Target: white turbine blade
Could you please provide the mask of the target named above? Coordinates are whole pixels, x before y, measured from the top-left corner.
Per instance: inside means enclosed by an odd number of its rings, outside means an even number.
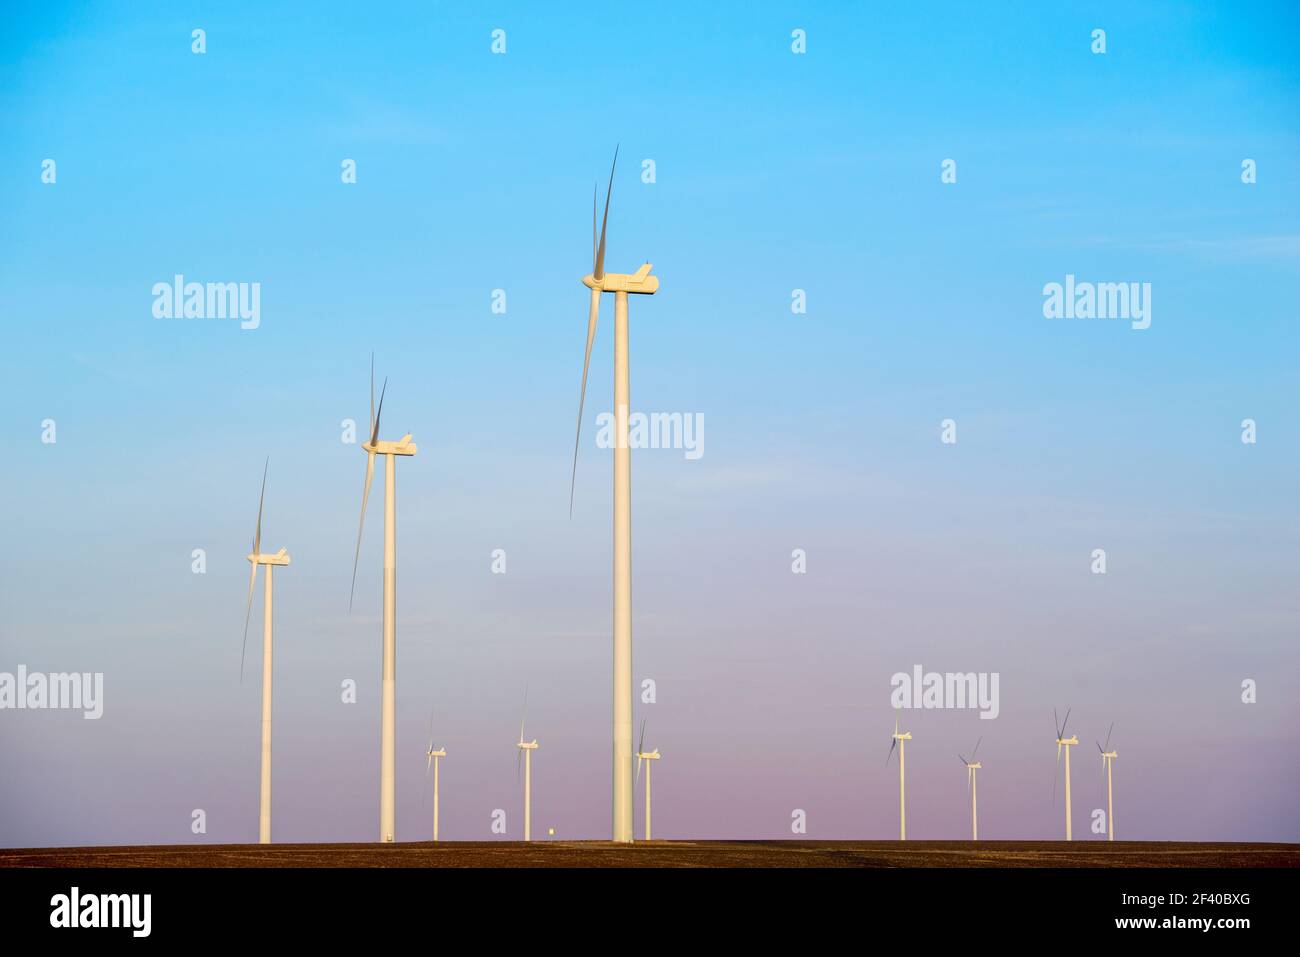
[[[588,378],[591,355],[597,328],[601,293],[600,289],[592,289],[589,308],[589,318],[580,391],[580,400],[577,421],[571,478],[570,517],[572,517],[576,484],[576,468],[580,441],[582,417],[585,404],[585,392]]]
[[[255,555],[260,554],[260,537],[266,479],[269,466],[269,455],[264,464],[264,472],[259,500],[259,506],[255,532],[253,551]]]
[[[354,567],[351,586],[349,604],[349,613],[352,609],[355,591],[355,582],[363,531],[369,492],[371,487],[373,476],[375,455],[372,451],[367,456],[367,462],[360,516],[357,542],[354,557]]]
[[[379,404],[372,423],[371,445],[374,445],[378,440],[384,397],[386,393],[386,386],[387,380],[385,379],[381,390]]]
[[[640,757],[640,753],[638,753],[638,760],[636,776],[636,781],[639,782],[639,776],[641,771],[642,764],[644,759]]]
[[[604,277],[604,263],[606,244],[606,230],[610,199],[612,195],[612,184],[618,156],[618,145],[613,159],[607,192],[607,196],[593,271],[593,277],[598,280]]]
[[[251,617],[251,609],[258,566],[258,562],[253,562],[251,571],[247,603],[245,628],[243,638],[243,643],[241,647],[241,662],[240,677],[241,685],[244,670],[247,636],[249,624]]]

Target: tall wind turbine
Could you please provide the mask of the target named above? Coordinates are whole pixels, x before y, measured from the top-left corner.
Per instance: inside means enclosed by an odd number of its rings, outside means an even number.
[[[396,532],[395,465],[397,456],[415,456],[417,448],[409,432],[396,442],[379,440],[380,421],[386,383],[381,391],[378,412],[374,400],[374,372],[372,355],[371,376],[371,430],[369,439],[361,448],[368,454],[349,606],[351,610],[368,498],[372,481],[376,454],[386,456],[384,525],[381,720],[380,818],[380,842],[395,841],[395,771],[396,767],[395,712],[396,639],[395,632],[396,592]]]
[[[537,739],[527,743],[524,738],[524,732],[526,717],[526,705],[527,695],[525,692],[525,704],[524,713],[521,719],[520,735],[517,744],[519,760],[517,763],[517,775],[520,762],[524,766],[524,841],[529,842],[531,838],[531,753],[539,747]]]
[[[1114,841],[1114,834],[1113,793],[1112,780],[1113,761],[1117,758],[1117,751],[1108,750],[1110,738],[1113,731],[1113,722],[1108,731],[1105,746],[1098,744],[1107,781],[1108,807],[1107,813],[1108,835],[1108,841]]]
[[[446,756],[445,748],[433,749],[433,721],[431,717],[430,737],[426,754],[427,758],[426,779],[431,768],[433,775],[433,841],[437,842],[439,838],[439,765],[440,759]]]
[[[974,761],[979,746],[982,741],[982,736],[977,743],[969,761],[964,756],[958,755],[968,771],[968,788],[971,798],[972,828],[972,840],[978,840],[977,819],[977,793],[976,772],[982,767],[981,763]]]
[[[1071,709],[1067,709],[1065,720],[1058,725],[1056,742],[1058,747],[1057,753],[1058,769],[1060,765],[1061,754],[1063,747],[1065,754],[1065,813],[1066,841],[1072,841],[1071,781],[1070,774],[1070,747],[1078,745],[1077,735],[1066,739],[1064,735]],[[1054,722],[1057,712],[1054,708]],[[1055,794],[1055,776],[1054,778],[1054,798]]]
[[[900,782],[900,840],[906,840],[905,805],[905,742],[913,737],[910,732],[900,733],[898,719],[896,715],[895,730],[891,737],[891,744],[886,763],[887,764],[892,756],[894,749],[898,748],[900,758],[899,762]]]
[[[651,841],[651,762],[662,758],[657,748],[650,752],[645,752],[643,747],[645,726],[645,720],[643,719],[639,743],[637,749],[636,756],[638,760],[637,767],[637,775],[639,779],[642,764],[644,761],[646,774],[645,797],[645,825],[644,840]]]
[[[631,531],[631,468],[628,436],[630,399],[629,368],[628,295],[633,294],[653,295],[659,287],[658,278],[649,274],[653,266],[646,262],[633,274],[608,273],[604,270],[607,220],[617,153],[616,149],[598,238],[596,230],[596,196],[593,192],[593,271],[581,280],[590,290],[589,314],[571,482],[571,515],[586,385],[602,293],[615,293],[614,391],[615,411],[613,557],[613,780],[612,837],[615,842],[633,841],[632,700]]]
[[[273,554],[263,554],[260,550],[261,522],[269,457],[265,463],[252,551],[247,557],[251,566],[245,628],[241,653],[241,683],[243,673],[247,636],[258,566],[266,565],[264,587],[262,703],[260,802],[259,823],[259,843],[267,844],[271,843],[271,748],[273,643],[272,638],[273,588],[273,566],[289,566],[290,558],[284,548]]]

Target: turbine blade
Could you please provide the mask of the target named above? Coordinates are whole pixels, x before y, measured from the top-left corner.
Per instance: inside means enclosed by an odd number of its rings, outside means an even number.
[[[978,739],[974,750],[972,754],[972,762],[977,755],[980,744],[982,741],[982,736]]]
[[[1105,748],[1102,750],[1109,750],[1109,742],[1113,731],[1114,723],[1112,722],[1108,731],[1105,743]]]
[[[1068,722],[1071,711],[1071,709],[1067,708],[1067,712],[1065,717],[1062,723],[1060,737],[1064,738],[1064,732],[1068,726]]]
[[[380,426],[380,421],[382,414],[382,408],[385,392],[386,394],[386,377],[381,389],[379,405],[373,420],[372,426],[371,445],[377,443]]]
[[[263,511],[264,497],[267,473],[269,466],[269,455],[264,464],[264,472],[259,500],[259,504],[258,515],[255,530],[255,534],[253,550],[254,554],[260,554],[260,541],[261,523]]]
[[[241,660],[240,677],[241,685],[244,671],[244,667],[248,629],[251,616],[251,609],[257,572],[258,564],[254,562],[251,570],[246,613],[246,620],[241,651]]]
[[[597,327],[601,292],[599,289],[592,289],[589,310],[589,318],[580,391],[580,400],[577,421],[571,478],[570,517],[572,517],[576,484],[576,470],[580,440],[582,417],[585,404],[585,391],[588,378],[591,355]]]
[[[368,453],[360,516],[357,542],[354,557],[354,567],[351,586],[349,604],[349,614],[352,610],[355,591],[355,582],[363,531],[369,492],[373,478],[375,453]]]
[[[523,749],[517,747],[517,784],[520,778],[522,769],[523,753]]]
[[[374,354],[372,350],[371,360],[370,377],[370,413],[369,426],[373,434],[375,427],[375,413],[374,382]]]
[[[616,144],[616,150],[611,168],[604,213],[601,226],[600,236],[593,273],[593,277],[598,280],[604,277],[604,263],[606,244],[606,230],[609,207],[612,194],[612,185],[618,154],[618,148]]]
[[[1061,727],[1056,707],[1053,709],[1054,719],[1054,727],[1056,732],[1056,736],[1058,739],[1062,736],[1061,731]]]
[[[969,765],[970,761],[969,763],[962,755],[958,754],[959,760],[965,765]]]
[[[646,718],[643,718],[637,750],[637,754],[644,753],[644,734],[646,722]]]
[[[890,749],[885,763],[888,767],[889,762],[896,747],[898,743],[897,739],[891,739],[891,744]]]
[[[637,771],[636,774],[635,781],[639,783],[639,778],[643,761],[643,759],[638,755]]]

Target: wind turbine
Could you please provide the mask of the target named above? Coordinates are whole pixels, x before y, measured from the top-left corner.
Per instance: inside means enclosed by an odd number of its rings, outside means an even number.
[[[613,780],[612,837],[615,842],[633,841],[632,700],[631,537],[631,468],[628,436],[630,399],[629,368],[628,294],[654,295],[659,285],[658,278],[649,274],[653,266],[646,262],[633,274],[605,273],[606,228],[617,152],[616,148],[599,235],[596,231],[596,195],[593,191],[593,271],[581,280],[591,291],[571,486],[570,512],[572,516],[577,459],[586,386],[602,293],[612,292],[615,296],[614,390],[615,410],[613,553]]]
[[[520,762],[524,767],[524,841],[529,842],[531,838],[531,753],[539,747],[537,739],[527,743],[524,738],[524,730],[526,718],[526,710],[527,692],[525,692],[525,703],[524,712],[521,722],[519,741],[517,742],[518,754],[521,760],[517,762],[517,775]]]
[[[431,722],[429,743],[426,753],[427,758],[426,779],[431,768],[433,775],[433,841],[437,842],[439,838],[439,765],[440,759],[446,756],[445,748],[435,750],[433,746],[433,720],[431,716]]]
[[[900,756],[899,764],[900,776],[900,840],[906,840],[905,809],[905,741],[911,740],[912,736],[910,732],[900,733],[898,719],[896,715],[895,730],[891,737],[891,744],[886,763],[887,765],[896,746]]]
[[[1107,817],[1108,831],[1108,840],[1113,841],[1114,837],[1113,792],[1112,781],[1113,762],[1117,757],[1117,751],[1108,750],[1110,738],[1113,731],[1113,722],[1108,731],[1105,746],[1098,744],[1107,781],[1108,805]]]
[[[651,752],[645,752],[643,747],[645,726],[645,720],[643,720],[636,756],[638,760],[637,769],[637,777],[639,778],[643,761],[645,765],[646,776],[645,795],[645,835],[644,840],[651,841],[651,766],[650,762],[661,759],[661,756],[657,748]]]
[[[241,651],[241,683],[243,674],[247,636],[258,566],[266,565],[264,585],[262,702],[259,843],[267,844],[271,842],[271,748],[273,645],[272,640],[273,586],[273,566],[289,566],[290,558],[284,548],[273,554],[263,554],[260,550],[261,523],[267,472],[270,457],[265,463],[252,551],[247,557],[251,565],[245,629]]]
[[[386,390],[386,379],[380,395],[379,408],[376,413],[374,398],[374,371],[372,354],[371,375],[371,430],[369,439],[361,448],[368,454],[349,606],[351,610],[368,498],[373,477],[375,455],[386,455],[384,529],[381,718],[380,823],[380,842],[392,842],[395,838],[396,709],[395,704],[396,644],[395,627],[396,595],[396,530],[395,465],[397,456],[415,456],[417,448],[409,432],[397,441],[380,441],[379,433],[383,399]]]
[[[977,795],[976,772],[983,767],[981,763],[973,761],[982,740],[982,736],[977,743],[969,761],[964,756],[958,755],[968,771],[968,788],[971,797],[972,817],[972,840],[978,840],[977,821]]]
[[[1057,726],[1057,757],[1059,770],[1062,748],[1065,752],[1065,811],[1066,841],[1072,841],[1071,783],[1070,774],[1070,747],[1078,745],[1077,735],[1069,738],[1064,737],[1064,733],[1071,709],[1067,709],[1066,719]],[[1058,713],[1054,708],[1054,722]],[[1055,798],[1055,783],[1056,779],[1054,776],[1054,800]]]

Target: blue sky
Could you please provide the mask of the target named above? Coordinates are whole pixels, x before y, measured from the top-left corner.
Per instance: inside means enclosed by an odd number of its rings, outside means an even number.
[[[951,756],[982,733],[981,830],[990,837],[1053,837],[1051,708],[1073,706],[1086,746],[1115,720],[1127,837],[1300,840],[1295,808],[1297,467],[1296,385],[1300,183],[1298,16],[1288,4],[1005,5],[613,5],[604,20],[627,29],[611,44],[582,13],[515,4],[319,5],[309,16],[263,3],[48,5],[11,11],[0,37],[0,314],[10,346],[0,355],[5,551],[0,561],[0,669],[104,671],[106,716],[0,712],[0,743],[25,773],[0,779],[0,844],[189,840],[189,809],[208,809],[212,841],[256,836],[257,670],[238,683],[238,646],[260,464],[271,455],[265,537],[295,560],[277,579],[276,833],[282,840],[372,839],[377,769],[379,501],[373,499],[354,616],[345,608],[364,457],[338,439],[343,418],[365,422],[369,353],[389,380],[384,419],[421,446],[400,468],[399,727],[399,838],[421,836],[420,756],[431,708],[447,749],[444,833],[484,839],[490,810],[519,808],[511,743],[526,682],[539,752],[535,822],[567,836],[603,836],[608,828],[609,453],[595,447],[595,416],[610,407],[612,304],[607,303],[593,364],[574,519],[567,518],[569,462],[587,299],[589,193],[621,144],[608,243],[612,270],[654,261],[662,291],[632,304],[633,407],[704,414],[704,457],[656,449],[633,454],[636,676],[657,679],[660,702],[642,710],[665,757],[656,771],[656,830],[667,836],[783,836],[792,807],[808,809],[811,837],[889,837],[896,824],[887,747],[889,675],[912,668],[1001,672],[1002,716],[914,712],[909,819],[917,836],[961,837],[965,774]],[[151,287],[179,272],[191,280],[260,282],[261,327],[152,317]],[[1152,283],[1153,324],[1043,318],[1041,288],[1065,278]],[[1242,679],[1260,679],[1259,703],[1239,703]],[[790,574],[791,549],[808,550],[809,574]],[[1107,549],[1108,575],[1089,574],[1089,553]],[[343,706],[337,687],[350,676],[363,699]],[[489,573],[492,549],[508,551],[508,574]],[[207,549],[208,574],[190,574],[192,549]],[[946,417],[959,423],[955,447],[937,441]],[[1240,443],[1242,419],[1258,421],[1259,443]],[[807,315],[790,313],[791,290],[807,290]],[[342,160],[357,161],[357,184],[340,183]],[[1106,54],[1090,53],[1092,29],[1106,29]],[[939,182],[945,158],[957,160],[957,184]],[[807,30],[807,54],[790,52],[794,28]],[[206,29],[207,53],[191,53],[192,29]],[[45,418],[57,421],[58,443],[40,443]],[[57,184],[41,183],[43,159],[57,161]]]

